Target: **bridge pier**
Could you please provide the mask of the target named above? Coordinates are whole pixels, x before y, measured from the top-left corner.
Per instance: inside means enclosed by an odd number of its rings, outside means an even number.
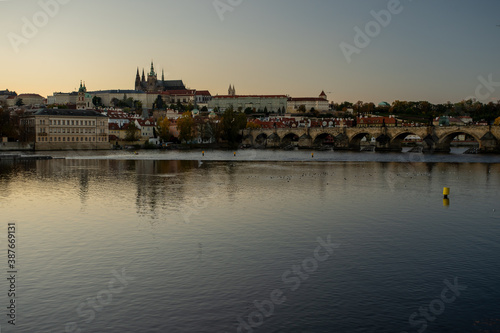
[[[393,141],[391,141],[391,138],[385,134],[383,134],[376,138],[376,144],[375,151],[380,152],[401,152],[402,148],[401,144],[399,144]]]
[[[304,135],[299,138],[298,145],[299,148],[312,148],[313,146],[313,142],[312,138],[308,135]]]
[[[479,152],[482,153],[500,153],[500,146],[498,141],[491,131],[487,133],[481,138]]]

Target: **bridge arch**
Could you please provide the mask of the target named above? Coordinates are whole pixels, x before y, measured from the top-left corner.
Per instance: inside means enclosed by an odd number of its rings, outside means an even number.
[[[371,135],[368,131],[361,131],[363,132],[359,132],[352,135],[349,141],[349,148],[355,150],[360,150],[361,148],[361,143],[362,139],[368,136],[372,136]]]
[[[252,134],[248,133],[248,134],[243,135],[242,139],[242,143],[244,144],[253,145],[254,143],[254,138]]]
[[[260,146],[266,146],[267,144],[268,137],[266,133],[261,133],[255,137],[254,143]]]
[[[326,132],[324,132],[315,136],[314,140],[313,141],[313,145],[315,146],[330,145],[328,146],[334,145],[336,140],[334,135],[331,134]]]
[[[439,139],[438,143],[443,144],[450,144],[457,136],[461,135],[465,135],[474,138],[476,142],[480,143],[481,142],[481,138],[476,136],[474,133],[471,133],[467,131],[454,130],[454,131],[447,133],[443,134]]]
[[[435,150],[441,152],[450,152],[451,150],[451,144],[453,140],[457,137],[461,135],[464,135],[472,138],[476,141],[477,145],[477,148],[481,149],[481,138],[474,134],[475,133],[469,133],[471,132],[458,129],[453,131],[442,134],[439,138]]]
[[[300,137],[297,133],[289,132],[282,137],[281,142],[284,143],[291,144],[289,143],[298,142],[300,138]]]

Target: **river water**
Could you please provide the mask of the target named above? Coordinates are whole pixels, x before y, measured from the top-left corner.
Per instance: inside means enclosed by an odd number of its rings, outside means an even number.
[[[3,310],[0,332],[301,332],[473,332],[500,331],[500,267],[498,258],[500,251],[500,157],[494,156],[451,154],[441,155],[319,152],[246,151],[231,152],[212,151],[168,152],[64,152],[51,154],[62,159],[0,164],[0,208],[2,220],[0,306]],[[8,224],[15,225],[15,273],[7,266]],[[8,323],[9,304],[15,299],[15,326]],[[15,296],[7,296],[13,282],[6,280],[14,273]],[[443,201],[443,186],[452,189],[448,202]]]

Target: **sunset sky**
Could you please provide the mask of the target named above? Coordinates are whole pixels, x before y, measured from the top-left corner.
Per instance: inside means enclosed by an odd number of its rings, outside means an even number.
[[[235,84],[237,94],[286,94],[297,97],[317,96],[323,89],[332,101],[392,102],[396,100],[427,100],[435,103],[460,100],[476,96],[483,101],[500,99],[500,27],[500,1],[432,0],[396,0],[158,0],[135,1],[131,0],[2,0],[0,4],[1,57],[0,89],[14,90],[18,93],[37,93],[46,96],[58,91],[69,92],[78,87],[80,80],[85,80],[88,90],[133,89],[137,66],[148,71],[152,59],[158,74],[164,68],[166,79],[182,79],[189,88],[201,90],[208,89],[213,95],[226,94],[229,84]],[[367,24],[371,28],[369,45],[360,44],[348,63],[340,45],[355,45],[356,27],[364,32]],[[377,23],[371,12],[387,11],[389,6],[394,12],[388,22]],[[484,88],[489,75],[493,83]],[[26,27],[33,24],[38,31]],[[43,9],[43,3],[51,5]]]

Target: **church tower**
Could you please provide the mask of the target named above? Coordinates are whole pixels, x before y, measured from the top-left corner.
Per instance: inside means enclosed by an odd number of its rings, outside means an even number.
[[[76,105],[78,110],[85,110],[86,108],[85,96],[87,91],[84,82],[82,86],[82,80],[80,83],[80,87],[79,87],[77,103]]]
[[[231,96],[235,96],[236,94],[235,87],[230,84],[228,91],[228,95]]]
[[[148,73],[147,87],[147,91],[150,92],[156,92],[157,90],[157,75],[154,70],[153,60],[151,63],[151,69],[149,75]]]
[[[139,72],[139,68],[137,68],[137,70],[135,82],[135,88],[136,92],[137,90],[141,90],[141,82]]]

